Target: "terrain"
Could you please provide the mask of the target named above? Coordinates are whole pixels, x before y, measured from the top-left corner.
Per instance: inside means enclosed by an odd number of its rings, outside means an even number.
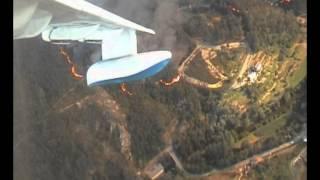
[[[247,0],[209,0],[195,1],[190,0],[168,1],[153,1],[135,0],[139,7],[130,1],[117,1],[108,0],[102,6],[125,17],[155,29],[157,33],[155,37],[139,34],[139,51],[162,49],[170,49],[173,54],[172,63],[164,71],[153,77],[145,80],[126,84],[126,89],[131,93],[124,93],[118,85],[87,88],[84,80],[73,78],[63,55],[59,53],[59,46],[46,43],[39,38],[14,41],[14,179],[150,179],[154,175],[160,179],[290,179],[297,177],[305,178],[306,166],[304,162],[306,144],[302,139],[306,137],[306,66],[307,62],[306,53],[305,0],[292,0],[291,4],[282,4],[274,5],[277,1]],[[81,44],[64,47],[79,69],[79,73],[83,74],[96,56],[98,47]],[[160,164],[159,172],[151,168]]]

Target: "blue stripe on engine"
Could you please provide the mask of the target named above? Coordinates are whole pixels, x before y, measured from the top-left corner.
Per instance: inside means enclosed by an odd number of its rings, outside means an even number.
[[[101,81],[93,83],[89,85],[90,87],[95,86],[113,84],[118,84],[126,82],[140,80],[154,75],[161,71],[164,67],[166,67],[170,60],[171,59],[166,59],[157,64],[156,64],[149,68],[136,74],[126,77],[119,78],[108,80]]]

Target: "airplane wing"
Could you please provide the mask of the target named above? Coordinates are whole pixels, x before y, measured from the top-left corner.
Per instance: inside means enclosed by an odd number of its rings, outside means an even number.
[[[56,26],[62,24],[67,24],[80,22],[83,23],[88,22],[96,24],[102,24],[111,28],[122,28],[133,29],[139,31],[146,32],[152,34],[156,34],[153,30],[142,26],[121,17],[105,10],[86,1],[82,0],[14,0],[14,39],[28,38],[37,36],[49,25]]]
[[[107,11],[104,9],[94,5],[86,1],[82,0],[50,0],[54,2],[53,5],[50,1],[46,1],[47,4],[43,3],[42,7],[51,11],[55,15],[52,17],[57,17],[56,19],[54,18],[52,23],[66,22],[75,21],[76,19],[80,20],[84,20],[94,22],[96,21],[116,28],[127,28],[136,30],[153,34],[156,33],[152,30],[125,19],[119,16]]]
[[[101,44],[102,55],[102,59],[91,66],[87,71],[86,77],[88,86],[92,86],[106,84],[114,84],[143,79],[154,75],[166,67],[172,56],[170,51],[157,51],[141,53],[137,53],[137,44],[136,31],[140,31],[155,34],[153,30],[147,28],[132,22],[114,14],[83,0],[14,0],[14,39],[29,38],[37,36],[41,34],[43,40],[48,42],[68,44],[74,42],[97,43]]]

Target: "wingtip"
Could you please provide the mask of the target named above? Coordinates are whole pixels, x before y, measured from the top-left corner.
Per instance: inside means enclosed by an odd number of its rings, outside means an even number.
[[[150,29],[148,29],[148,33],[155,35],[156,33],[154,30]]]

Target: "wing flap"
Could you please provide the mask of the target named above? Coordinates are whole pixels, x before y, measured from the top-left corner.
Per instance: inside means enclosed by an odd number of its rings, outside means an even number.
[[[131,55],[133,55],[137,53],[137,42],[135,30],[129,29],[120,29],[116,30],[111,30],[110,33],[106,33],[104,37],[103,38],[101,47],[102,51],[102,60],[106,60]]]

